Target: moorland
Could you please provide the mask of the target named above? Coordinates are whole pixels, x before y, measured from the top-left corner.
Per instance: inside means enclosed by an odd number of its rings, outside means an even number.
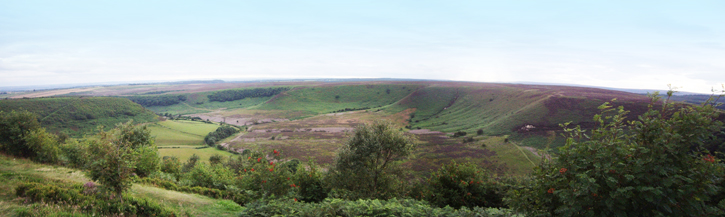
[[[649,120],[674,138],[701,141],[696,144],[681,144],[670,138],[664,143],[674,148],[662,151],[683,159],[718,159],[722,140],[721,111],[708,104],[701,105],[652,101],[657,97],[619,91],[580,87],[463,82],[423,81],[355,81],[349,82],[282,82],[140,84],[76,88],[9,94],[7,99],[0,101],[0,112],[4,115],[2,173],[4,191],[0,213],[8,215],[42,215],[60,213],[84,215],[130,213],[141,215],[182,215],[197,216],[282,214],[303,216],[334,215],[406,215],[426,213],[431,216],[488,215],[492,216],[609,214],[630,208],[631,204],[599,204],[609,200],[619,201],[628,194],[657,191],[651,197],[631,202],[653,206],[649,214],[720,213],[721,178],[713,178],[719,167],[703,164],[703,171],[710,171],[705,178],[675,171],[676,166],[664,169],[663,176],[678,176],[674,183],[699,181],[691,188],[703,198],[686,209],[666,209],[652,205],[664,196],[681,207],[680,203],[695,199],[668,197],[671,184],[654,190],[641,189],[640,182],[621,171],[614,185],[626,185],[633,188],[629,193],[613,194],[603,186],[611,177],[599,174],[600,167],[612,171],[630,170],[633,175],[652,172],[592,162],[595,172],[588,166],[571,164],[576,161],[563,156],[584,156],[581,149],[571,148],[577,141],[591,148],[610,137],[617,145],[636,140],[640,128],[627,128]],[[364,126],[384,126],[380,134],[403,136],[411,146],[373,169],[347,171],[351,166],[341,166],[342,153]],[[127,144],[127,152],[115,152],[119,159],[129,155],[129,175],[122,191],[89,191],[89,185],[108,190],[113,184],[97,175],[127,177],[118,169],[110,172],[94,159],[78,159],[79,154],[94,155],[93,148],[102,148],[100,144]],[[654,157],[634,154],[645,150],[629,145],[627,150],[601,155],[592,152],[589,156],[607,162],[614,156]],[[75,197],[95,197],[94,201],[114,201],[113,194],[130,199],[100,208],[86,208],[100,203],[67,202]],[[48,189],[78,190],[77,196],[47,194]],[[553,193],[560,188],[581,189],[584,194]],[[706,102],[707,97],[679,97],[691,103]],[[705,127],[699,132],[679,132],[682,128]],[[356,158],[368,166],[377,160]],[[577,170],[586,176],[565,177]],[[591,200],[591,194],[610,196],[605,198]],[[25,147],[22,152],[13,152],[15,145]],[[102,146],[108,149],[124,150],[124,147]],[[546,180],[553,175],[560,175],[555,182]],[[592,179],[593,186],[577,182]],[[589,137],[590,143],[572,139]],[[675,121],[688,116],[684,125]],[[397,153],[390,149],[377,153]],[[360,183],[348,184],[352,177]],[[132,206],[135,210],[124,210],[123,206]],[[156,210],[146,214],[139,209]],[[655,116],[653,110],[667,115]],[[578,199],[589,204],[572,203]]]

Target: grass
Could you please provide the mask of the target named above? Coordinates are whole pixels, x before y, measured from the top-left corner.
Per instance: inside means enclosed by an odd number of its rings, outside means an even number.
[[[254,108],[265,110],[283,110],[306,111],[318,114],[334,112],[338,110],[350,109],[375,108],[386,106],[396,102],[414,91],[418,87],[416,85],[373,84],[375,85],[346,85],[326,86],[300,87],[278,95],[270,101]]]
[[[464,131],[468,133],[474,133],[479,129],[483,129],[486,135],[498,135],[510,132],[513,128],[528,122],[539,122],[548,111],[543,102],[547,99],[547,93],[507,87],[491,89],[463,87],[438,87],[433,86],[421,89],[396,105],[391,107],[391,112],[407,108],[416,108],[410,123],[412,128],[420,128],[446,132]]]
[[[14,216],[17,209],[32,209],[36,210],[41,209],[37,213],[50,212],[50,214],[59,211],[65,211],[65,209],[52,206],[44,206],[41,204],[25,204],[23,200],[16,197],[14,189],[20,184],[30,181],[50,182],[57,181],[76,183],[84,183],[90,181],[83,172],[73,169],[62,167],[38,164],[25,159],[16,158],[4,155],[0,155],[0,216]],[[184,193],[135,184],[127,193],[135,197],[146,198],[161,204],[173,210],[180,216],[211,216],[237,216],[241,207],[228,200],[224,200],[214,199],[199,195]]]
[[[204,137],[210,132],[216,130],[219,126],[215,124],[209,124],[195,121],[177,120],[168,120],[147,125],[156,139],[156,144],[159,148],[159,156],[174,156],[178,158],[183,162],[195,154],[199,156],[202,162],[208,162],[209,157],[215,154],[226,156],[234,155],[226,151],[222,151],[208,146],[204,143]]]
[[[156,143],[158,147],[175,146],[201,146],[205,145],[203,139],[208,133],[217,129],[218,125],[192,121],[176,120],[168,120],[166,121],[162,121],[157,123],[149,124],[148,127],[151,131],[152,136],[156,137]]]

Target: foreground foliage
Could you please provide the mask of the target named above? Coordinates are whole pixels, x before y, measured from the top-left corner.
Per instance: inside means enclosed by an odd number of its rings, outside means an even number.
[[[512,192],[510,201],[513,206],[534,216],[690,216],[723,215],[721,201],[714,201],[710,198],[722,191],[723,166],[703,146],[712,141],[713,135],[723,130],[723,124],[716,119],[719,113],[710,104],[699,107],[689,106],[678,107],[665,103],[661,110],[652,108],[658,98],[653,98],[651,109],[634,121],[625,122],[626,111],[621,107],[615,109],[605,104],[600,107],[602,114],[594,116],[594,121],[600,125],[590,133],[586,133],[578,127],[570,129],[566,145],[559,149],[559,157],[536,168],[530,184]]]
[[[48,204],[61,204],[65,206],[70,206],[84,213],[90,214],[111,215],[119,215],[117,214],[136,216],[176,216],[173,212],[162,206],[152,201],[142,198],[126,197],[126,201],[112,200],[107,199],[111,196],[101,191],[92,183],[88,183],[84,185],[76,184],[52,183],[44,183],[30,182],[19,185],[15,190],[17,196],[26,198],[28,202],[40,202]],[[19,216],[34,216],[33,210],[22,209],[17,211]]]
[[[106,187],[112,189],[122,202],[123,201],[122,192],[129,188],[132,184],[132,178],[137,175],[141,176],[145,176],[158,169],[158,164],[159,158],[153,140],[148,129],[144,126],[133,126],[131,121],[124,124],[119,124],[117,128],[109,132],[102,131],[98,134],[98,138],[90,140],[89,151],[95,160],[88,165],[88,175],[92,180],[97,181]]]
[[[379,200],[364,199],[357,200],[327,199],[319,203],[304,203],[298,202],[293,199],[278,199],[276,200],[260,200],[245,205],[246,209],[242,211],[241,216],[297,216],[301,217],[324,216],[391,216],[456,216],[478,216],[482,217],[489,216],[520,216],[507,209],[487,208],[477,207],[470,209],[466,208],[454,209],[450,207],[440,208],[430,206],[426,202],[417,200],[407,199],[397,200],[399,199]]]
[[[467,208],[482,207],[504,207],[503,200],[506,189],[502,182],[495,179],[492,174],[474,164],[468,163],[459,164],[455,162],[443,166],[411,192],[411,196],[417,199],[426,200],[439,207],[443,207],[450,206],[454,208],[469,207]]]

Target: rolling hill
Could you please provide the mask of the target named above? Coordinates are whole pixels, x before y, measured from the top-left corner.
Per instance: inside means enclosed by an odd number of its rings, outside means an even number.
[[[26,110],[37,115],[42,126],[55,133],[62,133],[74,137],[80,137],[85,134],[91,134],[97,131],[97,126],[102,126],[108,130],[118,123],[132,120],[136,123],[143,123],[156,121],[156,115],[152,112],[133,102],[127,99],[112,97],[59,97],[54,98],[14,99],[0,100],[0,111],[8,112],[14,110],[19,111]]]

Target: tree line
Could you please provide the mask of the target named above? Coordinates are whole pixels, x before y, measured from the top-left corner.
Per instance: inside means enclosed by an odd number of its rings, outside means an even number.
[[[244,89],[230,90],[226,90],[215,92],[209,95],[208,96],[209,101],[215,101],[222,102],[238,100],[246,98],[267,97],[273,96],[290,89],[286,87],[278,87],[276,88],[264,88]]]
[[[187,100],[187,95],[158,95],[156,96],[131,96],[125,97],[132,101],[145,107],[156,106],[167,106],[174,105]]]

